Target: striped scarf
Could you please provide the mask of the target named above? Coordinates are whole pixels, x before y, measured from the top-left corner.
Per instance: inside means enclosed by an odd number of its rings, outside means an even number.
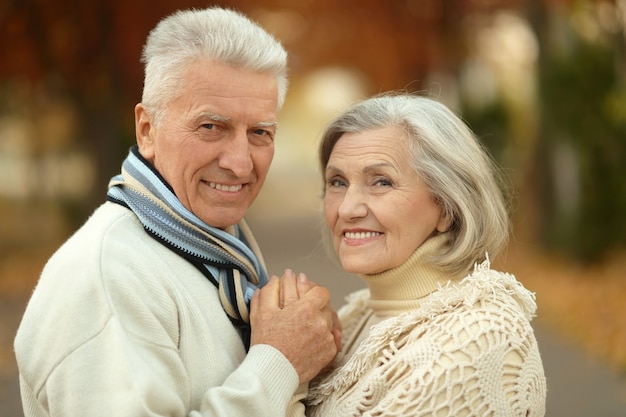
[[[249,347],[249,302],[255,290],[267,283],[268,279],[261,253],[251,232],[244,220],[225,231],[209,226],[184,207],[168,184],[140,154],[135,145],[123,163],[121,173],[110,180],[107,199],[131,209],[139,219],[147,232],[161,243],[189,261],[201,271],[218,289],[221,304],[231,321],[240,332],[245,345]]]

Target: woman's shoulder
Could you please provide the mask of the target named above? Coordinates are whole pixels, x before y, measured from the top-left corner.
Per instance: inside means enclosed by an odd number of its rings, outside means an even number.
[[[409,314],[423,314],[431,318],[439,314],[457,312],[461,310],[491,309],[495,306],[510,305],[512,309],[516,310],[516,314],[520,314],[528,320],[533,319],[537,307],[534,293],[525,288],[521,282],[512,274],[491,269],[489,259],[479,264],[475,264],[473,271],[459,281],[449,281],[425,298],[421,303],[419,309]]]
[[[460,281],[459,288],[465,304],[489,310],[506,306],[515,311],[516,316],[520,314],[529,321],[534,317],[537,309],[535,293],[528,290],[524,286],[513,274],[492,269],[488,259],[482,263],[475,265],[473,272]]]
[[[423,299],[418,308],[381,322],[371,329],[369,342],[378,341],[379,348],[393,341],[402,345],[423,338],[426,334],[436,338],[438,333],[443,338],[451,337],[457,338],[456,331],[468,338],[478,338],[499,333],[504,338],[514,334],[533,339],[533,331],[530,323],[535,314],[536,309],[535,294],[528,290],[511,274],[491,269],[488,261],[476,265],[473,271],[460,281],[450,281]],[[352,306],[357,311],[365,310],[363,298],[366,294],[356,294]],[[353,313],[351,317],[359,317]]]
[[[474,271],[458,282],[450,283],[431,294],[422,304],[420,309],[412,312],[402,321],[408,325],[415,324],[407,333],[407,342],[414,340],[415,334],[424,337],[443,347],[455,348],[459,342],[465,345],[470,344],[482,350],[498,349],[498,346],[506,346],[536,344],[531,322],[536,310],[535,294],[528,290],[511,274],[491,269],[489,263],[486,262],[475,266]],[[451,346],[446,341],[454,341]]]

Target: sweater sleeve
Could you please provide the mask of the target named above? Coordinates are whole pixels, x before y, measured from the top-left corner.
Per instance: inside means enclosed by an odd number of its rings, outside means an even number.
[[[268,345],[254,345],[250,350],[241,366],[227,378],[223,385],[209,390],[205,396],[201,410],[191,412],[189,417],[212,416],[273,416],[286,414],[290,417],[304,416],[304,411],[295,394],[287,402],[283,392],[295,392],[298,385],[298,375],[285,357],[276,349]]]

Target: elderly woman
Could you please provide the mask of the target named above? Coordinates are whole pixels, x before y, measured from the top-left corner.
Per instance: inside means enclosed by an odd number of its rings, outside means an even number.
[[[544,416],[546,387],[540,354],[530,321],[536,310],[534,296],[511,275],[491,269],[489,258],[495,256],[507,242],[510,224],[493,163],[469,128],[443,104],[420,96],[387,94],[360,102],[333,121],[324,133],[320,148],[320,162],[325,181],[324,210],[335,250],[345,271],[359,275],[369,287],[351,295],[339,314],[343,327],[343,345],[335,370],[314,382],[307,403],[309,416]]]

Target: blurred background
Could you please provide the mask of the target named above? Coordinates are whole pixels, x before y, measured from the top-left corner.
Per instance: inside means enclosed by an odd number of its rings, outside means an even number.
[[[333,290],[333,305],[340,306],[345,293],[362,286],[358,278],[347,276],[328,256],[321,242],[320,177],[316,164],[316,148],[322,128],[331,118],[357,100],[388,90],[404,90],[436,97],[458,112],[483,141],[511,179],[511,211],[516,229],[507,252],[496,261],[498,268],[512,272],[537,295],[539,308],[536,326],[549,383],[548,416],[626,417],[626,0],[238,0],[213,2],[185,0],[0,0],[0,384],[0,416],[21,416],[12,341],[28,297],[47,258],[103,202],[109,178],[119,172],[120,164],[134,140],[133,107],[141,98],[143,68],[138,60],[147,34],[158,20],[177,9],[218,4],[243,11],[280,39],[290,53],[290,90],[279,121],[276,155],[265,188],[248,216],[256,231],[272,274],[288,267],[304,271]]]

